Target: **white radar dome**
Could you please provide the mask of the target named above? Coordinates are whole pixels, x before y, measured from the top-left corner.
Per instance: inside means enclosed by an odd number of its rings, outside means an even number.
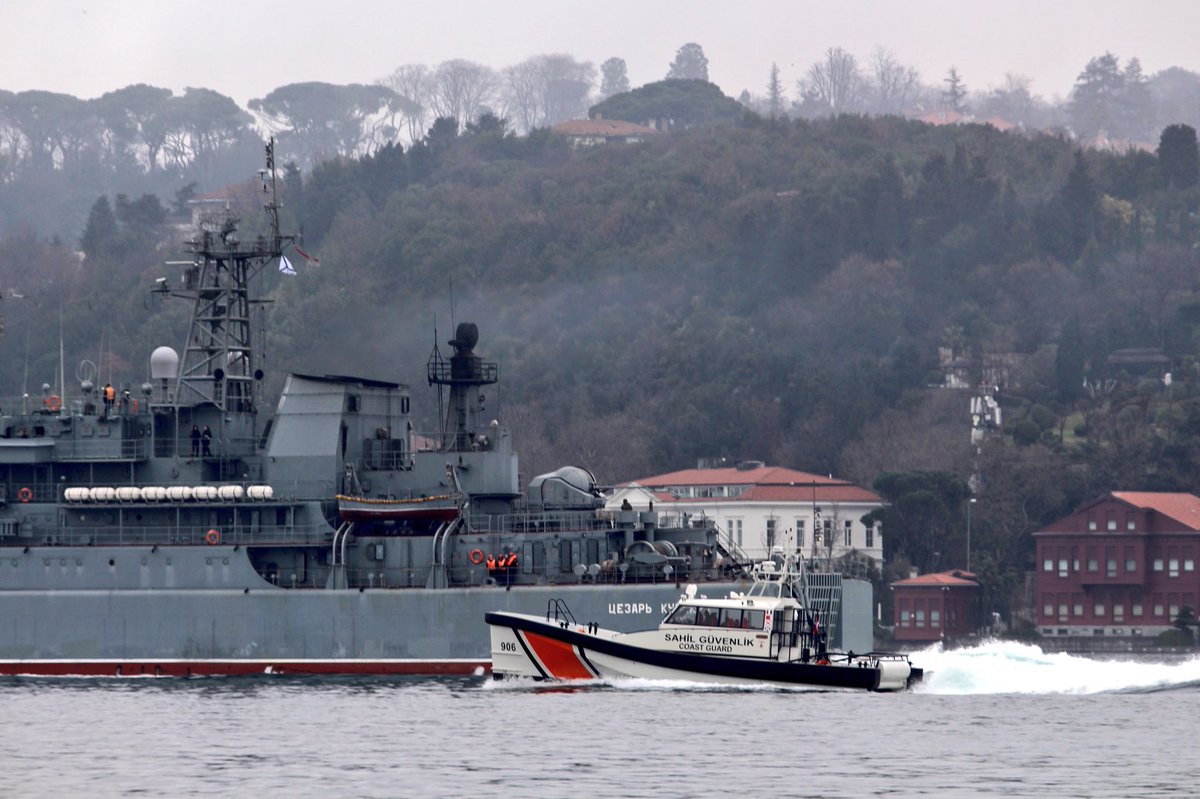
[[[160,346],[151,353],[150,360],[151,375],[153,379],[173,379],[178,375],[179,357],[176,351],[168,346]]]

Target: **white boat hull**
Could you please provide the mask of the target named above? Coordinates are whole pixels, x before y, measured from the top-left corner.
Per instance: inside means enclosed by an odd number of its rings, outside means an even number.
[[[589,625],[571,624],[524,614],[497,612],[485,614],[491,637],[493,674],[498,677],[515,676],[537,679],[573,680],[627,678],[658,680],[679,680],[726,685],[774,685],[821,690],[859,690],[888,691],[903,690],[922,674],[903,658],[849,657],[830,663],[805,662],[667,650],[655,645],[655,633],[621,633]],[[717,635],[748,640],[755,637],[735,630]]]

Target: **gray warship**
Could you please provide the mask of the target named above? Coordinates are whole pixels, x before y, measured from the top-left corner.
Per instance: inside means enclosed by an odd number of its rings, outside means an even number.
[[[152,291],[193,303],[183,353],[161,346],[150,355],[150,381],[132,391],[110,391],[86,378],[5,407],[0,418],[0,673],[41,675],[406,674],[471,674],[491,668],[485,612],[539,613],[562,598],[581,616],[627,632],[653,625],[674,606],[684,583],[736,583],[746,560],[712,520],[669,521],[653,511],[607,510],[604,493],[588,470],[571,466],[534,478],[522,490],[511,434],[491,409],[487,389],[499,381],[499,366],[476,355],[477,326],[459,323],[445,357],[436,343],[425,367],[429,386],[438,392],[440,428],[422,435],[414,425],[407,385],[336,375],[287,374],[273,414],[264,403],[263,334],[251,321],[258,273],[279,263],[292,239],[280,234],[272,143],[262,178],[267,232],[241,242],[236,215],[227,210],[202,217],[180,277],[160,280]],[[812,575],[824,595],[834,643],[870,649],[871,586],[832,575]]]

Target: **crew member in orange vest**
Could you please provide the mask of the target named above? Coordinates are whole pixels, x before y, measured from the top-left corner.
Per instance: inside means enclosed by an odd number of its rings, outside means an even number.
[[[105,385],[104,392],[104,398],[106,413],[111,413],[115,399],[115,390],[110,383]]]

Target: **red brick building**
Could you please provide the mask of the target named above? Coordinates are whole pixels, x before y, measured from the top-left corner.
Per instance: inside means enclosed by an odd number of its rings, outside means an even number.
[[[966,636],[974,632],[976,619],[976,600],[979,586],[973,573],[959,570],[927,574],[892,583],[894,623],[894,640],[898,642],[926,642]]]
[[[1182,493],[1112,492],[1034,534],[1037,551],[1036,599],[1038,628],[1043,636],[1152,636],[1171,628],[1182,607],[1196,608],[1200,577],[1195,565],[1200,551],[1200,497]]]

